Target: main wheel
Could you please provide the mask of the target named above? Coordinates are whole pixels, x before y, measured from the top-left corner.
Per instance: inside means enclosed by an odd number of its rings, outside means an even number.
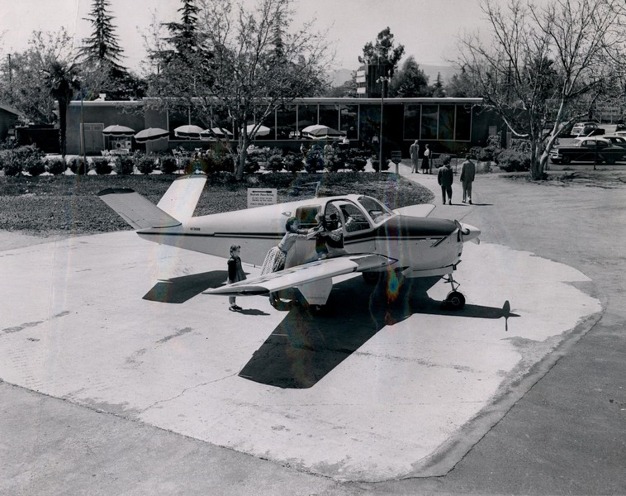
[[[454,310],[461,310],[465,305],[465,298],[463,294],[457,291],[451,291],[447,296],[445,303],[448,307]]]
[[[271,306],[277,310],[282,311],[289,310],[293,304],[293,300],[282,299],[277,293],[272,293],[269,298],[269,303],[270,301]]]
[[[362,272],[362,276],[364,280],[367,284],[376,284],[380,280],[383,275],[379,272]]]

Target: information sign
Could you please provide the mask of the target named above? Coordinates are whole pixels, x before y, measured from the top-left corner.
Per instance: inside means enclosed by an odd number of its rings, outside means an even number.
[[[272,205],[277,203],[277,189],[267,188],[247,188],[247,204],[248,208],[258,207],[261,206]]]

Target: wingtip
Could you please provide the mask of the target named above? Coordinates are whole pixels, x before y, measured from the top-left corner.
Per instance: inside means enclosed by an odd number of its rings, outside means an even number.
[[[112,194],[121,194],[132,193],[136,192],[132,189],[128,188],[106,188],[97,193],[97,196],[106,196]]]

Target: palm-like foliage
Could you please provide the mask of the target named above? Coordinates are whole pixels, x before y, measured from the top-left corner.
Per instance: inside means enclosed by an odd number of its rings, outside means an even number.
[[[76,65],[57,60],[53,60],[48,67],[44,69],[45,77],[44,82],[52,97],[58,101],[60,135],[59,133],[61,155],[65,156],[66,152],[66,145],[67,109],[74,93],[80,89],[80,83],[78,77],[78,69]]]

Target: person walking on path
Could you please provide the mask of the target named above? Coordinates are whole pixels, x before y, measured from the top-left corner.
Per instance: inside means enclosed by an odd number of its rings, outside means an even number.
[[[421,166],[423,175],[424,174],[426,174],[430,173],[430,153],[429,146],[430,145],[426,144]]]
[[[419,166],[419,145],[418,140],[415,140],[413,144],[411,144],[409,151],[412,164],[412,167],[411,172],[414,173],[418,172]]]
[[[230,257],[227,262],[228,270],[228,283],[230,284],[247,279],[242,267],[240,256],[240,245],[231,245],[230,250]],[[229,300],[229,310],[234,311],[242,310],[243,309],[236,304],[236,297],[230,295]]]
[[[468,155],[462,165],[460,177],[460,180],[462,184],[463,194],[463,204],[468,200],[470,205],[472,203],[471,197],[472,195],[472,184],[475,178],[475,164],[471,161],[471,157]]]
[[[438,182],[441,187],[442,191],[443,204],[446,204],[446,195],[448,198],[448,204],[452,204],[451,202],[452,196],[453,172],[451,168],[450,157],[446,157],[444,160],[444,166],[439,169],[438,176]]]

